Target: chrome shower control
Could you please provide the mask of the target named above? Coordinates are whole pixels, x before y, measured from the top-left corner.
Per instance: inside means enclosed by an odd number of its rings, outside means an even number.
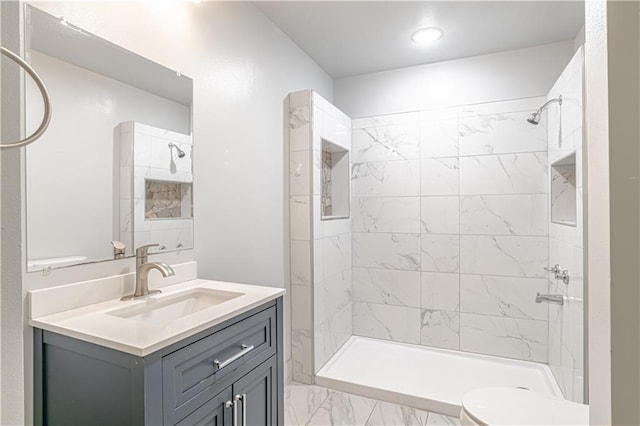
[[[546,271],[554,274],[554,278],[558,280],[562,280],[564,284],[569,284],[570,279],[568,270],[564,269],[565,270],[561,269],[560,264],[556,264],[552,267],[544,267],[545,272]]]

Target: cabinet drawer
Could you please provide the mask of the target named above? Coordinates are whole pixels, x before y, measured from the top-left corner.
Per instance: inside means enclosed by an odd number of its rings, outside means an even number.
[[[162,358],[163,392],[163,400],[165,424],[174,424],[216,395],[225,387],[272,356],[276,351],[276,307],[271,307],[174,352]]]

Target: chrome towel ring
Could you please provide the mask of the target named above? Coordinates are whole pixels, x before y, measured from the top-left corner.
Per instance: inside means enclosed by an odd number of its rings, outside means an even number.
[[[48,126],[51,118],[51,104],[49,95],[44,83],[32,67],[19,56],[4,47],[0,46],[1,53],[19,65],[30,75],[38,87],[43,98],[44,104],[44,112],[42,121],[40,125],[33,134],[23,139],[13,143],[5,144],[0,143],[0,149],[25,146],[35,141],[44,133]]]

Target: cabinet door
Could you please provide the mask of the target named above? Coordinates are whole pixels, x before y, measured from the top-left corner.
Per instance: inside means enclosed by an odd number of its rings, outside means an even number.
[[[245,426],[264,426],[277,425],[277,357],[273,356],[262,364],[237,381],[233,386],[233,394],[238,406],[238,425]]]
[[[233,415],[232,399],[233,395],[231,391],[231,386],[219,394],[214,397],[202,406],[176,424],[183,426],[231,426]]]

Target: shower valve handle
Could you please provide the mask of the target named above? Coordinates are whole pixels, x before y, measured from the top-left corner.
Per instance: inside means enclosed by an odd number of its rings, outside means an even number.
[[[546,271],[551,273],[558,274],[560,273],[560,266],[559,264],[555,264],[553,267],[547,266],[543,268]]]

